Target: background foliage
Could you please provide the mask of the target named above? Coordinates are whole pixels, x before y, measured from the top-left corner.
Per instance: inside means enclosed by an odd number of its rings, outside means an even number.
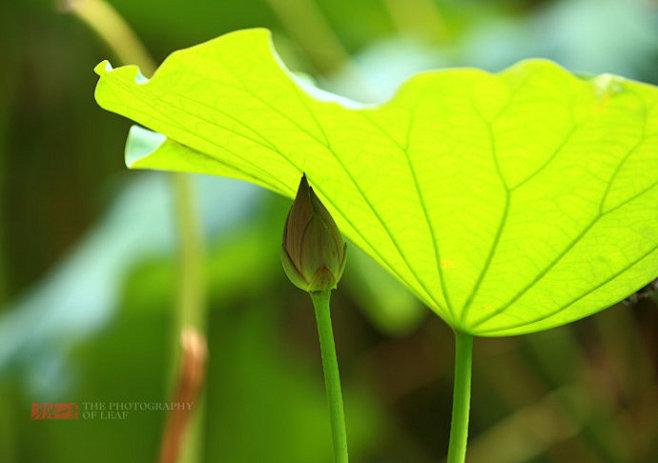
[[[135,413],[125,421],[30,422],[30,403],[56,401],[162,401],[168,398],[169,351],[176,284],[176,239],[168,177],[162,174],[127,172],[123,164],[123,145],[129,122],[100,111],[91,98],[96,78],[91,69],[111,52],[84,24],[48,0],[0,3],[0,409],[0,462],[77,461],[154,461],[165,416],[161,412]],[[158,62],[170,52],[239,28],[264,26],[274,30],[276,45],[291,68],[314,76],[321,86],[359,100],[378,101],[386,98],[400,81],[416,70],[466,64],[496,71],[528,56],[548,57],[575,71],[611,72],[656,84],[658,47],[655,8],[642,1],[600,0],[479,2],[370,0],[361,2],[289,0],[131,2],[122,0],[111,2],[134,27]],[[330,443],[313,315],[307,297],[287,282],[278,262],[280,235],[289,201],[237,182],[199,176],[196,182],[207,245],[210,362],[206,391],[204,461],[249,462],[329,462]],[[580,322],[542,333],[515,338],[475,341],[471,462],[646,462],[656,460],[656,307],[653,299],[642,299],[628,306],[620,305]],[[345,390],[348,425],[354,462],[433,462],[445,456],[450,413],[452,338],[448,328],[362,255],[351,249],[345,278],[334,298],[335,328]]]

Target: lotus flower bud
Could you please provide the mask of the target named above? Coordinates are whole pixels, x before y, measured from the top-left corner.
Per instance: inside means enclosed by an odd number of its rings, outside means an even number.
[[[334,289],[342,275],[344,269],[346,245],[334,221],[327,210],[317,197],[304,175],[301,180],[296,197],[287,218],[284,230],[281,254],[281,258],[285,273],[294,285],[308,292],[324,291]]]

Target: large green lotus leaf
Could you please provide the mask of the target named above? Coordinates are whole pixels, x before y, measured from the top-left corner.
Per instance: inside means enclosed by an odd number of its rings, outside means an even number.
[[[254,182],[292,198],[303,171],[347,237],[378,261],[454,328],[482,336],[514,335],[555,327],[592,314],[619,301],[658,275],[658,90],[654,87],[607,74],[584,80],[545,60],[524,61],[496,75],[474,69],[441,70],[419,74],[407,81],[390,101],[373,107],[328,100],[327,95],[310,92],[285,69],[272,48],[268,30],[257,29],[234,32],[169,56],[149,81],[141,78],[135,65],[114,69],[105,61],[98,66],[97,102],[104,108],[123,115],[163,135],[154,145],[134,143],[127,160],[130,167],[196,172],[235,177]]]

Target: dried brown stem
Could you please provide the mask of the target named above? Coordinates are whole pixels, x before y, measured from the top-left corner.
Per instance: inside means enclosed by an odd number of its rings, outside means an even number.
[[[188,328],[181,331],[181,363],[172,400],[172,404],[179,404],[169,410],[162,441],[159,463],[176,463],[181,449],[186,436],[188,427],[195,403],[200,394],[205,376],[207,356],[207,344],[204,336],[194,329]]]

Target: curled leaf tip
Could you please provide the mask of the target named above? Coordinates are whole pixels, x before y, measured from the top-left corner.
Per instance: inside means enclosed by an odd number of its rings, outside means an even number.
[[[113,68],[110,62],[106,59],[97,64],[94,68],[94,72],[101,77],[104,73],[109,72],[113,70]]]

